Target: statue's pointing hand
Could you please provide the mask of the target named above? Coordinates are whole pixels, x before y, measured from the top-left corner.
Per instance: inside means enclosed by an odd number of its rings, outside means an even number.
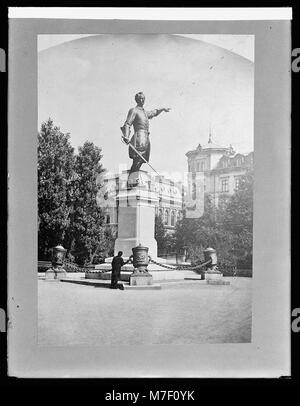
[[[172,109],[170,108],[163,108],[163,111],[168,112]]]

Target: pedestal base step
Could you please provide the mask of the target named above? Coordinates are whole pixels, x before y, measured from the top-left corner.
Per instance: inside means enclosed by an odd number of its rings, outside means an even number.
[[[66,278],[59,281],[64,282],[65,282],[78,284],[90,286],[99,287],[103,287],[110,288],[111,282],[110,280],[102,280],[79,278]],[[118,283],[118,286],[123,286],[123,283]]]
[[[162,288],[160,284],[144,285],[129,285],[125,283],[123,285],[124,290],[160,290]]]
[[[201,280],[205,280],[203,279],[205,278],[200,275],[196,275],[194,276],[190,276],[184,277],[184,280],[198,280],[196,281]]]
[[[111,282],[110,284],[110,280],[100,280],[80,278],[77,279],[73,278],[65,278],[67,279],[62,279],[59,281],[64,282],[79,284],[89,286],[99,287],[110,288]],[[159,284],[145,285],[138,285],[130,286],[130,284],[125,282],[119,282],[118,284],[118,288],[122,290],[154,290],[161,289],[161,285]]]
[[[198,275],[191,271],[175,271],[169,270],[157,271],[158,270],[150,272],[153,278],[153,282],[160,282],[166,280],[183,280],[190,276],[195,277],[196,280],[201,279],[200,275]],[[111,280],[111,272],[100,272],[94,271],[85,273],[85,278],[88,279]],[[121,281],[129,282],[132,274],[133,267],[131,271],[121,271]]]
[[[210,279],[206,280],[206,283],[210,285],[230,285],[230,281],[225,281],[221,279]]]
[[[154,283],[151,285],[135,285],[131,286],[128,282],[124,282],[120,281],[118,284],[118,287],[123,290],[153,290],[162,289],[163,286],[167,287],[175,284],[187,285],[195,283],[202,286],[209,285],[229,285],[230,283],[229,281],[219,280],[211,280],[189,279],[183,280],[165,280],[160,283]],[[65,278],[58,280],[45,280],[47,282],[63,282],[79,284],[87,286],[90,286],[106,288],[110,288],[110,280],[106,280],[79,278]]]

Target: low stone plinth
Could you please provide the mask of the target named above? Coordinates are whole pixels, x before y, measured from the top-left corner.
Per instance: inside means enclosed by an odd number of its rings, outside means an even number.
[[[223,275],[222,273],[218,271],[209,270],[204,272],[204,276],[206,280],[221,280],[223,279]]]
[[[209,270],[204,272],[205,279],[207,284],[214,285],[228,285],[231,283],[228,281],[224,281],[222,273],[216,270]]]
[[[62,269],[58,269],[50,268],[45,273],[45,280],[47,280],[51,281],[55,280],[59,281],[59,280],[67,278],[67,274],[65,270],[61,268]]]
[[[130,275],[130,286],[145,286],[152,285],[153,283],[153,279],[152,275],[148,273],[144,273],[134,272],[134,273]]]

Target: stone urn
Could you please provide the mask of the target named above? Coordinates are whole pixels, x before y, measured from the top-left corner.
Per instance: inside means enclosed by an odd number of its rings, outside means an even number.
[[[148,252],[149,248],[145,247],[140,244],[136,248],[135,246],[132,250],[133,254],[133,265],[136,271],[144,273],[147,272],[147,267],[149,263],[149,259]]]
[[[151,285],[153,282],[153,277],[148,273],[147,267],[149,263],[149,259],[148,252],[149,248],[143,246],[140,244],[132,249],[133,255],[132,263],[133,261],[134,270],[130,277],[130,286],[139,285]]]
[[[204,257],[205,261],[211,260],[211,262],[207,265],[206,266],[206,271],[204,272],[204,276],[206,280],[208,283],[221,284],[226,284],[222,282],[223,275],[219,270],[218,272],[217,261],[217,257],[216,250],[210,247],[208,247],[208,248],[204,250]]]
[[[58,246],[52,248],[52,257],[51,259],[52,267],[46,271],[45,278],[46,280],[50,279],[55,280],[59,280],[63,278],[66,278],[66,272],[63,268],[63,266],[65,258],[67,251],[62,245],[56,245]]]
[[[211,260],[211,263],[207,265],[207,268],[214,269],[216,268],[217,264],[217,257],[216,250],[210,247],[209,247],[203,251],[204,255],[205,262],[209,260]]]

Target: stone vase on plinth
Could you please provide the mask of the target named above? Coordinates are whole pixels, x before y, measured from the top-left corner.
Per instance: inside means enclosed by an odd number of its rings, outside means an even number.
[[[151,285],[153,284],[153,279],[152,275],[148,273],[147,267],[149,263],[148,251],[149,251],[148,247],[145,247],[140,244],[132,249],[133,255],[133,262],[134,270],[130,277],[130,286],[134,286]]]
[[[204,277],[205,279],[208,284],[219,285],[228,285],[231,283],[228,281],[224,281],[223,278],[223,274],[218,270],[217,261],[217,257],[216,250],[210,247],[205,250],[204,251],[204,255],[205,261],[211,260],[210,264],[207,265],[206,270],[204,273]]]
[[[67,274],[63,266],[67,250],[65,249],[60,245],[56,246],[56,247],[52,248],[52,267],[46,271],[45,276],[45,280],[59,280],[67,277]]]

